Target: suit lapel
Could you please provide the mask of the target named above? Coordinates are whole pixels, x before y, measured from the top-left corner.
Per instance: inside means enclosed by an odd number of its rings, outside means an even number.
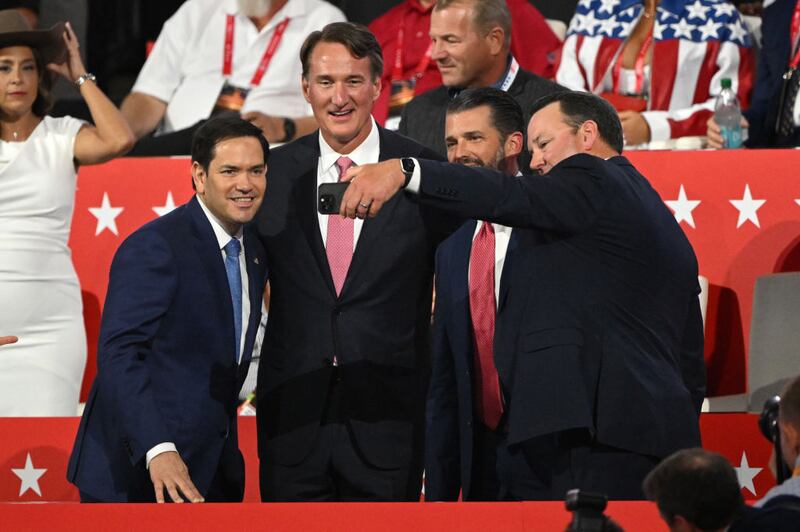
[[[511,273],[513,267],[514,257],[517,251],[519,235],[517,230],[512,230],[507,249],[501,276],[497,312],[498,316],[502,311],[505,305],[508,296]]]
[[[223,311],[222,315],[226,317],[224,326],[228,345],[232,349],[234,345],[234,325],[232,308],[227,276],[218,241],[208,219],[200,206],[197,197],[193,197],[188,204],[188,212],[191,218],[195,241],[193,245],[200,258],[204,270],[210,277],[209,289],[215,294],[217,303]]]
[[[341,295],[347,294],[352,289],[351,285],[363,269],[367,268],[371,255],[371,250],[381,239],[385,226],[393,222],[394,213],[403,199],[401,192],[393,196],[382,208],[377,217],[364,220],[352,260],[342,290]],[[388,140],[384,129],[379,127],[380,151],[379,160],[382,161],[403,156],[394,144]]]
[[[477,222],[474,220],[469,220],[451,237],[455,239],[454,246],[454,259],[453,264],[456,265],[456,270],[452,272],[447,272],[444,274],[450,276],[451,282],[451,292],[454,302],[460,303],[465,300],[468,300],[469,292],[469,266],[473,236]],[[469,307],[469,302],[467,301],[465,306]]]
[[[300,171],[298,181],[293,188],[293,202],[296,207],[297,217],[318,268],[330,291],[334,298],[336,297],[335,289],[324,245],[322,240],[316,208],[317,188],[317,171],[320,154],[317,135],[306,137],[312,144],[299,144],[304,149],[298,149],[295,154],[295,160]]]
[[[248,278],[250,313],[248,317],[244,349],[239,366],[239,378],[243,381],[247,374],[252,353],[255,338],[260,322],[260,314],[264,284],[265,283],[266,259],[262,248],[258,245],[256,235],[245,228],[244,246],[245,250],[245,261]]]

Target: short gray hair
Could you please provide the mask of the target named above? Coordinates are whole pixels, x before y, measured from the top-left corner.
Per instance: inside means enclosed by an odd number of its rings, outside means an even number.
[[[471,5],[474,9],[474,16],[472,22],[482,35],[487,35],[494,27],[500,27],[504,32],[504,49],[510,50],[512,23],[511,16],[507,5],[506,0],[437,0],[434,9],[436,11],[444,9],[456,4],[467,5]]]

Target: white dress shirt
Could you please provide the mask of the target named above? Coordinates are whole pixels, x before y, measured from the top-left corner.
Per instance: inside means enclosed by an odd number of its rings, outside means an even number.
[[[329,23],[346,20],[343,13],[331,4],[321,0],[292,0],[286,3],[259,32],[247,17],[238,12],[237,0],[187,0],[165,24],[131,91],[150,95],[168,104],[159,133],[167,133],[186,128],[209,116],[224,84],[223,63],[227,14],[235,15],[233,42],[232,70],[229,83],[238,87],[247,88],[279,24],[289,16],[290,21],[270,63],[258,86],[250,89],[241,112],[258,111],[268,115],[296,118],[311,115],[311,109],[303,96],[301,84],[301,63],[297,58],[302,44],[311,31],[319,30]]]
[[[380,140],[377,126],[373,118],[370,118],[371,124],[371,131],[365,140],[349,154],[341,154],[332,149],[319,132],[319,139],[320,155],[318,164],[317,181],[317,186],[323,183],[335,183],[339,181],[339,172],[336,162],[340,157],[348,157],[356,165],[375,163],[379,162],[380,150]],[[326,245],[328,219],[332,216],[318,213],[318,221],[323,244]],[[354,235],[353,244],[355,249],[363,224],[363,219],[356,218],[354,222]],[[316,196],[313,201],[317,204]]]
[[[209,221],[217,239],[220,250],[222,260],[224,265],[226,257],[224,248],[233,237],[240,241],[241,251],[239,255],[239,265],[242,284],[242,326],[239,351],[240,355],[239,362],[243,353],[250,311],[248,274],[246,267],[242,228],[240,227],[236,235],[232,235],[228,234],[219,221],[205,205],[200,196],[197,195],[198,202]],[[146,454],[146,465],[148,469],[152,459],[158,455],[170,451],[177,452],[177,448],[173,442],[163,442],[150,449]]]

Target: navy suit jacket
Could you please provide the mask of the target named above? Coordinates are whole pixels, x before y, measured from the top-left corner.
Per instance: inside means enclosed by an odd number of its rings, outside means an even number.
[[[790,34],[791,20],[796,0],[777,0],[764,10],[762,16],[762,44],[758,59],[757,75],[750,107],[744,113],[749,123],[749,138],[746,145],[752,148],[771,147],[776,145],[775,127],[778,117],[783,81],[782,76],[787,71],[791,51]],[[800,135],[796,129],[793,145],[800,145]]]
[[[455,215],[492,221],[528,231],[541,243],[516,247],[512,270],[503,274],[510,287],[499,299],[495,336],[495,361],[506,396],[509,445],[570,429],[588,429],[598,443],[661,458],[677,449],[700,445],[698,417],[705,386],[702,325],[698,302],[697,261],[687,238],[650,184],[622,156],[606,161],[582,153],[561,161],[548,175],[512,180],[496,171],[421,160],[420,201]]]
[[[138,229],[123,242],[114,257],[102,320],[98,353],[98,371],[82,418],[68,468],[68,479],[92,497],[107,501],[140,501],[153,499],[153,489],[145,464],[145,452],[161,442],[174,442],[196,487],[204,496],[220,464],[244,486],[243,460],[238,449],[236,414],[237,396],[247,372],[260,315],[261,301],[267,271],[264,251],[255,235],[245,233],[244,250],[249,280],[250,313],[241,364],[236,363],[232,305],[224,263],[216,236],[196,197],[186,204]]]
[[[473,428],[475,407],[473,391],[474,347],[468,291],[469,263],[476,221],[471,219],[439,246],[436,257],[436,300],[433,329],[432,370],[427,402],[426,419],[425,490],[426,500],[438,501],[457,500],[460,491],[464,500],[469,500],[473,458]],[[509,289],[508,278],[519,243],[519,231],[513,231],[507,249],[501,278],[500,295],[501,300]]]

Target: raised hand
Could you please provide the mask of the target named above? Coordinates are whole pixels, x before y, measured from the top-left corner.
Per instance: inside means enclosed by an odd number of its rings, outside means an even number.
[[[79,48],[80,48],[77,38],[69,22],[65,23],[65,29],[63,37],[68,53],[66,61],[60,64],[51,63],[47,65],[48,69],[61,75],[69,81],[73,83],[81,76],[87,72],[80,56]]]

